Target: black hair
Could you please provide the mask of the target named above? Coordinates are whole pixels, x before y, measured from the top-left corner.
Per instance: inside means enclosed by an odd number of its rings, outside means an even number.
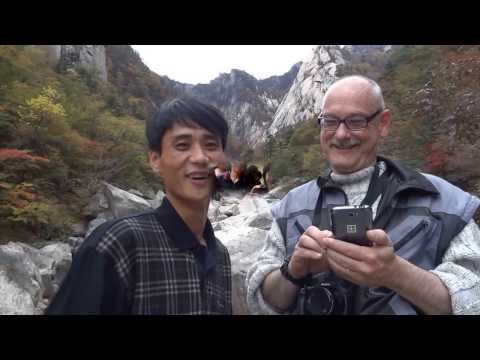
[[[267,173],[269,173],[271,169],[271,165],[272,164],[268,163],[263,167],[262,171],[262,175],[265,187],[266,186],[268,186],[267,183],[266,176],[267,178]]]
[[[244,181],[245,187],[249,190],[250,190],[256,185],[261,185],[260,179],[262,178],[262,174],[258,168],[258,167],[254,165],[251,165],[245,170],[244,175]]]
[[[161,151],[161,145],[164,134],[168,129],[172,128],[174,124],[181,124],[188,125],[193,123],[203,128],[220,137],[223,149],[225,149],[228,133],[228,125],[225,119],[219,110],[212,106],[201,102],[191,97],[184,96],[169,101],[163,104],[153,117],[147,120],[146,129],[146,135],[148,142],[149,149],[153,151]]]

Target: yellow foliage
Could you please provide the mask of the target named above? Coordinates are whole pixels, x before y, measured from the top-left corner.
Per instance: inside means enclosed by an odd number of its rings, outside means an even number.
[[[34,127],[41,127],[50,125],[51,122],[56,127],[60,126],[61,121],[66,117],[66,113],[62,105],[57,102],[60,97],[59,93],[52,86],[47,86],[43,88],[41,93],[36,97],[26,101],[26,106],[21,107],[18,112],[21,120],[25,122],[28,125]]]

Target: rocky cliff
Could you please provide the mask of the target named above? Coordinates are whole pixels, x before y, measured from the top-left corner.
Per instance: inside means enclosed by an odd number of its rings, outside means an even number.
[[[203,100],[219,108],[224,114],[230,126],[231,134],[242,143],[252,146],[260,142],[265,136],[266,131],[270,125],[278,106],[294,80],[300,67],[301,63],[297,63],[286,73],[280,76],[273,76],[266,79],[260,80],[243,71],[234,69],[229,73],[224,73],[207,84],[190,85],[177,83],[176,88],[179,91]]]
[[[180,83],[163,76],[151,72],[134,50],[129,45],[48,45],[49,62],[62,73],[72,69],[81,68],[96,72],[101,80],[110,82],[116,86],[129,90],[134,96],[144,100],[145,115],[140,117],[150,116],[155,108],[167,99],[178,95],[187,94],[203,100],[219,108],[224,114],[229,123],[232,137],[238,142],[252,146],[260,142],[265,138],[267,130],[281,101],[290,88],[299,70],[301,63],[296,64],[285,74],[260,80],[243,71],[234,69],[229,73],[224,73],[209,83],[195,85]],[[137,116],[142,112],[137,111]]]
[[[391,46],[379,45],[361,46],[321,45],[313,50],[310,60],[302,64],[292,85],[285,97],[277,109],[268,130],[267,134],[275,134],[281,129],[311,119],[319,114],[322,100],[329,85],[344,74],[351,73],[355,64],[368,62],[372,63],[369,75],[373,77],[380,72],[386,61],[387,56],[381,56],[391,51]]]
[[[66,71],[72,68],[79,67],[94,71],[98,74],[99,78],[105,81],[107,80],[106,55],[104,45],[48,45],[47,48],[51,62],[61,71]]]
[[[360,71],[365,74],[365,63],[371,63],[369,76],[376,77],[385,62],[385,56],[378,56],[390,53],[392,46],[358,45],[353,46],[321,45],[312,51],[310,60],[304,63],[297,63],[285,74],[260,80],[241,70],[234,69],[229,73],[224,73],[209,83],[195,85],[180,83],[152,72],[145,66],[136,52],[129,45],[48,45],[49,59],[61,72],[78,67],[95,71],[101,79],[109,81],[120,87],[128,87],[136,97],[147,99],[144,105],[147,114],[151,114],[154,108],[170,97],[185,94],[197,97],[218,107],[225,115],[230,125],[232,137],[239,142],[248,146],[254,146],[266,140],[269,134],[275,134],[281,129],[310,119],[319,113],[323,95],[330,84],[343,74],[353,72],[352,64],[362,63],[364,67]]]

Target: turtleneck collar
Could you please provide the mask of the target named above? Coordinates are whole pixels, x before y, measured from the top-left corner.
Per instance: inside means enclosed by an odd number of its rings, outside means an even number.
[[[331,171],[329,176],[332,181],[333,182],[339,185],[346,185],[354,183],[358,183],[364,180],[370,179],[374,171],[375,167],[374,165],[365,168],[360,170],[356,172],[348,174],[337,174]]]

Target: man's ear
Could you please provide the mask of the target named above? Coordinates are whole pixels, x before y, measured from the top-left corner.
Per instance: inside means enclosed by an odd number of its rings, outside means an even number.
[[[153,172],[154,172],[160,176],[161,176],[161,172],[160,159],[161,157],[159,152],[150,150],[148,154],[150,167],[152,168]]]
[[[390,131],[391,121],[391,114],[390,110],[387,109],[382,112],[380,120],[379,125],[380,136],[385,139],[388,135]]]

